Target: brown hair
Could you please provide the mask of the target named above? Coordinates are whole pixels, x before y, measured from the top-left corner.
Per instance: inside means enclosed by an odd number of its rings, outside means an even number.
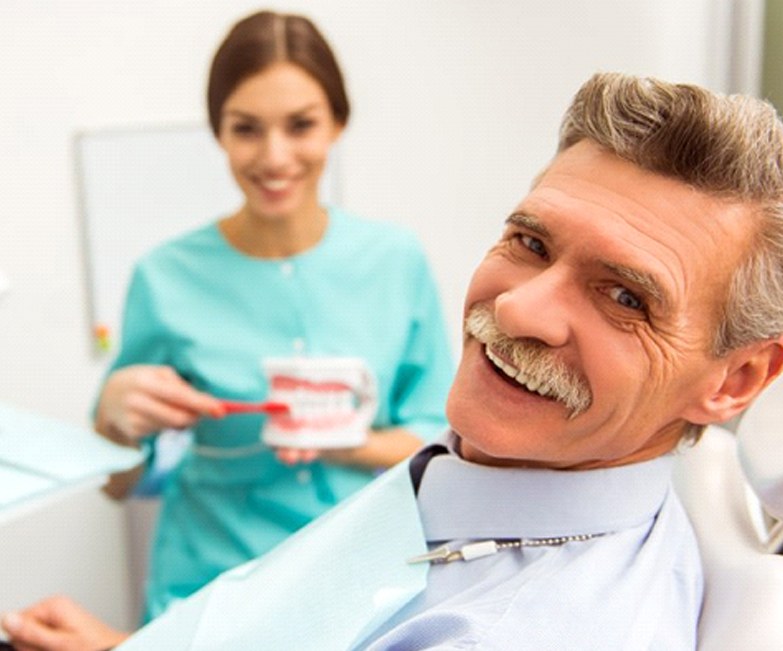
[[[334,118],[338,124],[345,125],[348,120],[350,108],[342,74],[334,54],[325,39],[310,20],[302,16],[264,11],[247,16],[233,26],[217,50],[213,58],[208,79],[207,101],[210,126],[216,137],[219,133],[222,108],[226,100],[241,82],[276,62],[289,62],[300,67],[314,78],[322,87],[327,96]]]
[[[720,356],[755,341],[766,340],[783,334],[783,125],[774,108],[767,102],[744,95],[721,95],[693,85],[679,84],[615,73],[599,73],[588,80],[577,93],[561,124],[559,152],[584,139],[588,139],[642,168],[680,180],[700,190],[729,200],[747,203],[756,207],[755,240],[744,261],[733,275],[713,343],[713,354]]]

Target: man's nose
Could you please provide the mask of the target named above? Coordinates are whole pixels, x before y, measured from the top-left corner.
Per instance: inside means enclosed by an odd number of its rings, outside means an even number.
[[[571,332],[571,319],[575,309],[576,298],[572,283],[568,278],[567,274],[551,267],[533,276],[518,280],[495,298],[495,318],[500,329],[507,335],[514,338],[527,338],[537,340],[550,347],[559,347],[568,343]]]

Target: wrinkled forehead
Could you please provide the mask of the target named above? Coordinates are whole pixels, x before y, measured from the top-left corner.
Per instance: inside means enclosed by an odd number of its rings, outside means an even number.
[[[590,212],[591,204],[598,212],[602,208],[615,213],[617,218],[626,219],[630,225],[641,228],[648,222],[651,230],[678,232],[689,239],[719,240],[723,237],[731,241],[731,249],[743,253],[749,248],[760,226],[761,211],[758,205],[721,196],[704,191],[676,178],[661,175],[625,160],[588,140],[583,140],[558,154],[536,178],[529,196],[534,196],[542,189],[568,194],[575,200],[584,199],[585,216],[598,217]]]

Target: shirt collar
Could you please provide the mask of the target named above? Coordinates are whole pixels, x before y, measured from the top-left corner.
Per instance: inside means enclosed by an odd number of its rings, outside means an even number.
[[[653,518],[660,508],[669,489],[674,455],[668,454],[649,461],[611,468],[575,471],[543,469],[493,467],[467,462],[454,452],[454,437],[452,433],[448,440],[449,454],[434,456],[426,466],[419,489],[418,502],[425,535],[428,541],[486,538],[537,538],[606,533],[639,525]]]

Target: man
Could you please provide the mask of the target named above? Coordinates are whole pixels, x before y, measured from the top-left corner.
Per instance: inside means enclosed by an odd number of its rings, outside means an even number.
[[[565,116],[557,155],[507,219],[504,234],[477,269],[466,295],[464,353],[446,407],[452,430],[444,444],[421,451],[409,464],[429,553],[410,560],[431,563],[424,588],[388,618],[369,627],[346,648],[376,651],[391,649],[694,649],[703,582],[697,548],[686,515],[669,485],[673,453],[682,440],[695,440],[705,424],[725,421],[740,413],[781,370],[783,357],[783,129],[772,107],[751,98],[717,96],[699,88],[613,74],[598,74],[581,88]],[[39,610],[5,624],[22,648],[97,650],[99,641],[114,645],[116,638],[100,637],[89,646],[34,645],[37,634],[62,635],[63,625]],[[260,630],[274,623],[261,619],[249,624],[230,611],[229,621]],[[94,633],[93,626],[83,624],[65,634]]]

